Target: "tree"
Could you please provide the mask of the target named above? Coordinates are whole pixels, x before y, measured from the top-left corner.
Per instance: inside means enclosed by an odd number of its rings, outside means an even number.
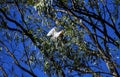
[[[0,48],[1,52],[0,53],[1,57],[0,62],[0,68],[3,76],[25,76],[27,75],[35,77],[41,75],[38,73],[42,68],[48,76],[61,76],[65,77],[72,76],[84,76],[88,74],[95,77],[100,76],[108,76],[119,77],[119,70],[120,65],[118,61],[119,55],[117,55],[120,47],[120,33],[119,9],[120,0],[116,0],[112,1],[112,0],[75,0],[38,0],[36,1],[28,0],[26,1],[15,1],[0,3],[0,31],[1,35],[0,44]],[[58,31],[63,30],[63,34],[55,39],[50,39],[52,38],[47,36],[48,30],[52,29],[55,25]],[[21,73],[15,72],[19,70],[23,71]],[[5,66],[9,64],[10,69]],[[5,57],[5,59],[2,58]]]

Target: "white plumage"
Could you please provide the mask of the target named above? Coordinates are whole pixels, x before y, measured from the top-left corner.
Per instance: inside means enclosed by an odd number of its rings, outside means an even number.
[[[82,19],[81,18],[79,22],[82,23]]]
[[[56,39],[57,38],[62,34],[63,30],[62,30],[58,32],[54,29],[56,29],[56,27],[54,27],[48,32],[47,36],[51,36],[52,39]]]
[[[47,36],[53,36],[56,31],[55,28],[57,27],[52,28],[48,33]]]

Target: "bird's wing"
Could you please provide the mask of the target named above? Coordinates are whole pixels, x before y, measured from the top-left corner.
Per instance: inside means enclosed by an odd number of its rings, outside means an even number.
[[[63,33],[63,30],[62,30],[58,32],[54,32],[54,33],[53,37],[57,38],[58,37]]]
[[[55,31],[56,33],[55,29],[55,27],[53,28],[48,32],[47,36],[55,35],[54,34]]]

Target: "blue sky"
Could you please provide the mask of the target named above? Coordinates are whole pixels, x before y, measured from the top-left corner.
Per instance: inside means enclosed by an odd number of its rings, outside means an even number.
[[[3,49],[3,52],[4,54],[0,54],[2,58],[3,59],[7,62],[9,62],[9,63],[2,66],[5,67],[5,70],[10,69],[12,66],[13,65],[15,70],[14,72],[15,72],[20,75],[21,73],[26,74],[24,75],[30,77],[30,75],[24,72],[18,68],[15,64],[10,64],[12,61],[12,59],[6,55],[3,55],[6,54]],[[38,64],[34,69],[33,71],[40,77],[46,77],[48,76],[44,73],[42,68],[44,67],[40,67]],[[18,59],[23,55],[20,53],[24,53],[22,51],[24,50],[23,45],[22,43],[19,43],[17,47],[19,50],[15,51],[15,55],[16,54]],[[35,54],[38,54],[39,53],[39,49],[34,46],[31,42],[29,38],[28,41],[25,42],[26,46],[30,44],[27,43],[30,43],[31,47],[29,51],[32,52],[32,50],[35,50]],[[120,57],[119,59],[120,55],[120,49],[117,50],[118,52],[111,51],[111,54],[113,54],[113,58],[115,58],[116,62],[120,63]],[[12,19],[13,18],[19,22],[21,22],[21,19],[18,12],[16,12],[16,9],[10,8],[10,13],[13,14],[15,13],[16,15],[15,19],[13,15]],[[43,29],[45,30],[42,30],[46,32],[45,33],[49,31],[53,26],[52,26],[49,28],[48,29],[46,25],[45,27],[43,23],[37,23],[43,26],[38,26]],[[11,41],[9,42],[11,43],[6,42],[5,44],[9,47],[11,47],[12,44],[14,48],[15,47],[17,46],[13,43],[16,41],[13,40]],[[108,31],[108,33],[109,33],[111,37],[116,37],[114,33],[111,29],[112,28],[107,27]],[[104,62],[101,62],[101,64],[102,68],[106,71],[108,71]],[[8,25],[13,28],[16,28],[16,25],[10,22],[8,22]],[[1,31],[0,36],[1,37],[0,40],[5,40],[3,33]],[[13,37],[14,33],[11,32],[6,30],[9,34],[10,32],[10,37],[14,38]],[[21,66],[22,65],[26,68],[28,68],[26,64],[21,62]],[[89,40],[91,39],[87,36],[89,35],[85,35],[85,40]],[[84,77],[93,77],[89,74],[85,74],[87,75],[84,75]],[[22,37],[21,34],[18,33],[17,35],[18,35],[20,39]],[[33,17],[35,16],[38,17],[37,13],[35,11],[35,15]],[[58,13],[57,17],[58,15],[58,17],[61,16],[61,13]],[[10,71],[9,73],[9,77],[12,77],[10,76],[12,75]],[[111,45],[112,46],[110,46],[112,50],[114,46]],[[41,56],[40,54],[39,57],[36,58],[41,58]],[[73,72],[72,74],[76,73],[77,72]],[[12,51],[12,48],[9,49]],[[118,69],[119,71],[120,74],[120,69]],[[80,77],[78,76],[73,76],[76,77]],[[30,14],[28,13],[27,13],[28,15]],[[119,18],[118,22],[120,20]],[[101,35],[100,32],[99,34]],[[95,70],[94,67],[93,69]],[[44,20],[43,22],[45,22]],[[31,26],[33,26],[32,24]],[[4,58],[5,56],[5,60]],[[33,8],[32,9],[33,11]]]

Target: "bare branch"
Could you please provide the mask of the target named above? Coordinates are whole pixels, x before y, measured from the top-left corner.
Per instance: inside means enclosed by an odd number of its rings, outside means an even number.
[[[38,77],[33,73],[31,72],[27,69],[20,65],[18,61],[12,52],[10,52],[10,51],[4,43],[0,40],[0,42],[5,49],[6,51],[11,57],[14,61],[17,66],[21,69],[29,74],[34,77]]]
[[[2,66],[0,66],[0,70],[2,71],[4,77],[8,77],[8,76],[6,72]]]

